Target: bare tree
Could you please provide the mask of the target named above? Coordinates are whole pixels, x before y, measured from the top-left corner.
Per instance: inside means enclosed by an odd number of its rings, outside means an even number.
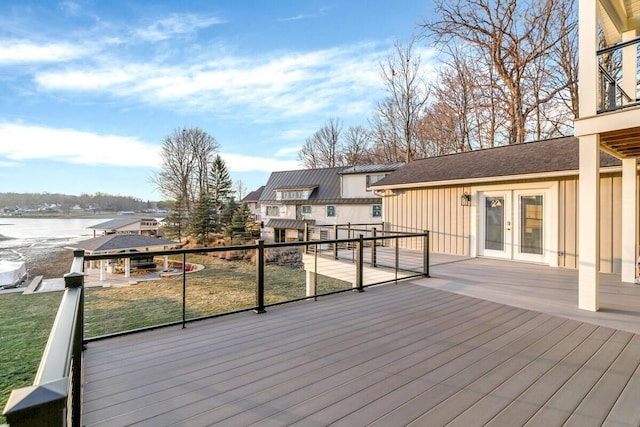
[[[237,181],[236,179],[234,186],[234,190],[237,196],[237,200],[240,201],[244,198],[247,193],[247,188],[244,182],[240,179],[238,179]]]
[[[546,73],[546,65],[541,66],[552,51],[567,34],[568,28],[558,21],[559,5],[565,1],[546,0],[542,1],[492,0],[463,0],[452,2],[437,0],[435,4],[436,16],[434,20],[424,22],[422,27],[430,33],[438,44],[457,43],[464,43],[466,48],[481,57],[489,58],[491,70],[499,79],[500,87],[492,87],[501,91],[504,96],[493,99],[504,104],[503,110],[509,117],[507,136],[507,143],[523,143],[527,134],[527,125],[530,114],[538,109],[539,105],[549,102],[565,89],[566,84],[558,87],[547,84],[549,80],[539,73]]]
[[[378,109],[373,121],[376,128],[376,136],[383,138],[378,142],[384,145],[390,145],[394,154],[392,161],[411,161],[414,157],[414,150],[416,130],[419,120],[423,113],[429,94],[421,66],[421,57],[414,52],[416,38],[412,37],[410,41],[404,46],[396,42],[394,54],[380,65],[381,70],[380,74],[387,89],[387,98],[379,104]]]
[[[164,138],[160,152],[162,163],[160,171],[152,179],[161,194],[168,199],[181,202],[181,208],[191,213],[195,203],[203,192],[207,191],[208,166],[212,160],[214,154],[218,148],[218,143],[214,138],[202,130],[197,128],[174,129],[172,133]]]
[[[370,132],[361,126],[353,126],[348,128],[344,135],[344,141],[342,145],[342,150],[341,154],[342,162],[345,166],[352,166],[370,163],[369,148],[371,138],[370,137]]]
[[[297,159],[302,162],[305,167],[312,168],[333,167],[342,165],[341,155],[340,138],[343,125],[341,120],[337,118],[330,118],[321,129],[317,131],[310,137],[306,138],[305,142],[301,150],[298,154]]]

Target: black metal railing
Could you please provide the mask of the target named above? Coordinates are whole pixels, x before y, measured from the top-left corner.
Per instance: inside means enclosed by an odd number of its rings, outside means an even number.
[[[81,426],[81,363],[83,346],[97,340],[170,326],[186,326],[191,322],[245,311],[266,312],[268,307],[282,304],[309,300],[346,291],[363,291],[368,287],[414,277],[429,277],[429,233],[389,233],[382,235],[371,229],[366,234],[362,232],[352,238],[279,243],[266,243],[260,239],[255,244],[220,247],[205,247],[144,252],[145,257],[165,257],[164,266],[171,265],[145,285],[130,278],[132,286],[105,286],[109,281],[101,281],[106,259],[110,262],[139,256],[141,252],[97,255],[85,255],[84,251],[75,251],[71,272],[65,276],[65,291],[33,386],[13,391],[3,413],[11,427],[26,425]],[[244,304],[225,309],[200,308],[218,287],[231,287],[226,283],[217,283],[228,275],[237,279],[231,299],[241,299],[241,292],[252,294]],[[198,261],[207,256],[205,261],[213,263],[203,270],[192,268]],[[91,265],[100,263],[100,274],[91,273]],[[128,323],[119,323],[112,327],[104,326],[121,319],[131,319]],[[169,318],[157,317],[169,311]],[[125,273],[114,274],[121,280]]]
[[[636,65],[634,78],[636,82],[634,92],[630,94],[625,91],[621,84],[623,76],[622,67],[622,49],[631,46],[637,46],[640,42],[640,37],[636,39],[605,48],[597,51],[599,74],[599,93],[600,103],[598,113],[608,112],[639,105],[640,101],[637,96],[638,90],[638,71]]]
[[[10,427],[25,426],[79,426],[81,415],[81,364],[83,341],[83,297],[84,299],[82,260],[76,254],[70,274],[65,275],[65,290],[34,381],[33,385],[12,391],[3,413]]]

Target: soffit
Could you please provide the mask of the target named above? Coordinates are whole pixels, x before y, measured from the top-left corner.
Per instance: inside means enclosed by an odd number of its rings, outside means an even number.
[[[613,45],[622,41],[622,33],[628,31],[635,29],[640,29],[640,1],[636,0],[598,0],[598,13],[605,38],[607,47]]]

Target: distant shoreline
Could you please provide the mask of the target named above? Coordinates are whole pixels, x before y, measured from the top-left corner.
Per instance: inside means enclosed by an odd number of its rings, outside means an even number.
[[[151,213],[147,214],[143,213],[120,215],[116,212],[106,212],[88,213],[85,212],[81,213],[70,213],[66,214],[62,213],[46,213],[11,215],[0,214],[0,225],[10,225],[3,222],[8,219],[24,218],[35,219],[41,218],[54,219],[80,219],[103,218],[155,218],[159,216],[164,216],[167,214]]]

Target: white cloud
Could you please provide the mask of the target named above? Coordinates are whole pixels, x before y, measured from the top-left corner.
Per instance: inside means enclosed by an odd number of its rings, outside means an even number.
[[[289,147],[284,147],[278,150],[274,155],[274,157],[285,157],[293,155],[297,155],[301,148],[301,146],[287,146]]]
[[[64,42],[54,43],[38,43],[27,40],[9,40],[5,39],[0,41],[0,64],[11,64],[45,62],[63,62],[82,57],[87,54],[87,49],[81,45],[76,45]]]
[[[41,90],[105,94],[157,106],[223,113],[241,107],[245,119],[303,115],[332,109],[331,114],[336,115],[360,113],[363,108],[362,97],[375,99],[381,92],[381,84],[378,74],[378,64],[384,54],[368,43],[358,45],[300,53],[279,53],[256,58],[225,56],[206,63],[196,59],[191,62],[128,62],[107,56],[93,64],[80,64],[62,69],[39,71],[34,78]]]
[[[44,159],[77,164],[96,165],[106,165],[132,167],[155,167],[160,164],[159,151],[158,147],[143,142],[135,138],[115,135],[103,135],[71,129],[59,129],[10,123],[0,123],[0,156],[13,161],[24,161],[36,159]]]
[[[165,18],[159,19],[144,28],[137,30],[134,34],[144,40],[155,42],[168,39],[177,35],[193,33],[201,29],[226,22],[216,17],[206,17],[190,13],[184,14],[173,14]]]
[[[301,169],[301,165],[297,161],[291,160],[266,159],[263,157],[258,157],[241,155],[225,153],[221,153],[221,156],[224,160],[230,172],[250,172],[254,171],[261,172],[268,172]]]

